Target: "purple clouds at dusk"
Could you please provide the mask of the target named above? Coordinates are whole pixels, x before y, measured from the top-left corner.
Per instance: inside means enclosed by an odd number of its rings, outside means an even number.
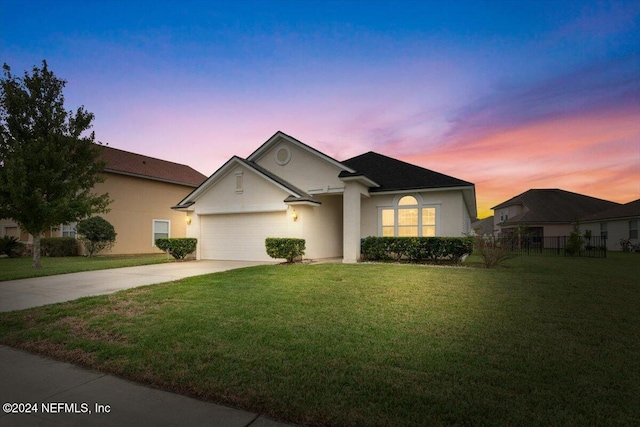
[[[288,1],[230,2],[4,1],[0,15],[0,57],[17,75],[46,59],[54,73],[68,81],[65,92],[68,109],[83,105],[97,116],[93,126],[98,140],[118,148],[186,164],[209,175],[234,154],[245,157],[279,129],[340,160],[372,150],[475,183],[480,217],[490,214],[489,208],[530,188],[560,188],[623,203],[640,198],[640,3],[636,1],[574,2],[480,2]]]

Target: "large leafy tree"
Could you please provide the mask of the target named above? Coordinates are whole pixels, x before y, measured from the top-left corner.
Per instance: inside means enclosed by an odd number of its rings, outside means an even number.
[[[80,220],[95,213],[106,212],[110,201],[107,194],[97,195],[93,189],[95,184],[104,180],[100,173],[104,168],[104,162],[99,161],[100,149],[93,132],[89,133],[94,116],[82,106],[73,111],[65,111],[63,90],[67,82],[56,77],[43,60],[41,69],[34,66],[31,74],[25,71],[23,78],[12,75],[9,65],[3,64],[4,75],[0,80],[0,218],[11,218],[34,237],[33,267],[40,268],[40,237],[52,227]]]

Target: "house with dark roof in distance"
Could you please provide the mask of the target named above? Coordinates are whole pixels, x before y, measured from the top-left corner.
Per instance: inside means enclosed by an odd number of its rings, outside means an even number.
[[[520,227],[526,227],[528,234],[539,237],[550,236],[569,236],[572,230],[572,224],[584,217],[604,210],[619,206],[617,203],[580,194],[559,189],[531,189],[493,207],[494,213],[494,228],[501,234],[514,233]]]
[[[197,252],[198,259],[243,260],[270,260],[265,251],[265,237],[289,237],[306,239],[306,259],[342,258],[344,262],[355,262],[360,258],[360,239],[369,236],[462,236],[471,232],[471,219],[476,217],[475,184],[373,152],[369,152],[343,161],[339,161],[281,132],[277,132],[245,159],[234,156],[189,195],[178,200],[174,209],[187,212],[190,222],[186,235],[199,238]]]
[[[588,216],[581,218],[581,228],[584,230],[590,230],[592,236],[602,236],[606,237],[607,245],[607,250],[621,250],[620,240],[629,240],[631,244],[636,245],[640,244],[638,227],[640,223],[640,199],[621,205],[616,206]]]
[[[172,200],[183,198],[206,179],[207,177],[188,166],[101,145],[101,158],[106,164],[104,171],[105,181],[96,185],[94,189],[97,194],[108,193],[112,202],[109,206],[110,212],[100,215],[113,225],[117,234],[116,243],[112,249],[104,254],[143,254],[161,252],[155,246],[155,237],[186,237],[185,214],[171,210]],[[15,236],[28,245],[32,242],[32,236],[20,230],[17,224],[10,219],[0,219],[0,237],[7,235]],[[59,225],[46,233],[46,237],[76,237],[75,223]]]

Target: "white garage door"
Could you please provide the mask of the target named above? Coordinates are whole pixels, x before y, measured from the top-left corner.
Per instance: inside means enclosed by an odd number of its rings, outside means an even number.
[[[265,213],[211,215],[201,216],[201,259],[228,260],[273,261],[266,253],[265,246],[265,237],[286,237],[286,212],[269,212]]]

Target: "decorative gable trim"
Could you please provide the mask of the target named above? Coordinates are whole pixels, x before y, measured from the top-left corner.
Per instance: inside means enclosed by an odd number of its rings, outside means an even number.
[[[278,131],[264,143],[260,147],[247,157],[247,161],[252,162],[256,162],[267,152],[274,146],[284,140],[293,145],[323,160],[344,171],[351,173],[355,173],[355,171],[342,163],[323,153],[284,133],[280,131]]]
[[[206,181],[193,191],[172,209],[190,211],[194,210],[193,206],[202,195],[229,173],[233,167],[240,165],[250,170],[262,178],[289,194],[289,195],[284,201],[288,203],[297,201],[315,205],[322,204],[317,199],[280,178],[256,164],[243,159],[237,156],[234,156],[209,177]]]

